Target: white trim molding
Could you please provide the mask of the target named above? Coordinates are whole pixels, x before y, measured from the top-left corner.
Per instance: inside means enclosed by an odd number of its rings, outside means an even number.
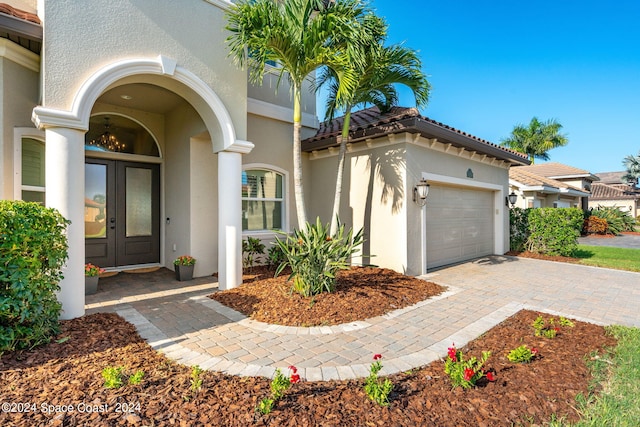
[[[84,82],[76,94],[70,111],[56,109],[40,106],[33,108],[32,120],[39,129],[50,127],[62,127],[87,131],[92,107],[99,96],[113,84],[126,77],[140,75],[149,75],[165,76],[181,83],[191,90],[180,94],[196,108],[203,101],[211,110],[197,109],[212,137],[213,152],[223,151],[236,144],[236,133],[229,113],[219,97],[208,85],[197,76],[188,70],[176,64],[175,60],[160,55],[155,58],[134,58],[115,62],[101,68]],[[222,138],[215,138],[217,129],[221,134]]]
[[[34,72],[39,73],[40,71],[40,56],[30,51],[23,47],[4,38],[0,38],[0,56]]]
[[[15,127],[14,129],[13,148],[14,146],[13,165],[13,200],[22,200],[22,191],[24,188],[22,185],[22,142],[23,138],[30,138],[45,142],[45,133],[44,131],[29,127]]]

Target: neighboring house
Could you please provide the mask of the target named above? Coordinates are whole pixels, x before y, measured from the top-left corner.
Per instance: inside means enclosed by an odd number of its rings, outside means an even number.
[[[623,171],[618,172],[596,173],[600,181],[592,184],[592,193],[589,199],[589,208],[596,208],[599,206],[616,207],[623,211],[629,212],[635,218],[640,216],[640,188],[625,181],[621,178],[627,173]]]
[[[553,207],[559,208],[568,207],[578,207],[584,210],[588,209],[588,200],[593,182],[599,180],[596,176],[587,171],[567,165],[555,162],[545,163],[518,167],[510,169],[510,188],[518,197],[515,207],[530,208]]]
[[[514,167],[509,172],[510,190],[517,195],[515,207],[524,208],[538,208],[551,207],[555,208],[570,207],[582,207],[582,197],[588,197],[590,192],[576,188],[561,181],[542,176],[529,171],[524,167]]]
[[[352,113],[350,139],[347,149],[340,216],[341,220],[365,231],[364,255],[374,255],[358,261],[380,265],[411,274],[425,273],[426,269],[490,254],[502,254],[509,249],[508,218],[505,202],[508,188],[509,166],[528,163],[526,156],[501,147],[420,115],[416,109],[395,107],[385,115],[374,107]],[[316,135],[303,141],[303,150],[310,153],[310,167],[312,178],[309,188],[311,211],[323,218],[329,218],[333,204],[337,156],[343,117],[321,125]],[[425,178],[430,186],[424,210],[412,201],[413,187]]]
[[[37,201],[59,210],[71,223],[68,230],[69,256],[59,294],[65,319],[84,315],[84,262],[90,262],[115,270],[154,266],[173,268],[172,260],[185,253],[197,258],[195,276],[217,274],[221,290],[234,287],[242,282],[241,240],[247,235],[273,241],[274,229],[292,231],[295,227],[291,146],[293,113],[287,87],[275,90],[279,76],[271,72],[259,88],[247,84],[247,73],[230,62],[225,42],[225,10],[232,4],[224,0],[126,1],[98,1],[17,0],[0,4],[0,159],[0,198]],[[353,115],[353,140],[350,146],[341,220],[354,228],[364,227],[368,238],[364,251],[377,256],[370,262],[412,274],[424,273],[427,268],[493,253],[502,254],[508,249],[508,217],[504,201],[508,191],[508,167],[529,163],[524,156],[420,116],[415,109],[398,109],[382,117],[373,108]],[[338,120],[318,129],[311,79],[305,83],[303,104],[304,176],[310,218],[320,217],[328,223],[335,181]],[[423,177],[432,185],[423,210],[412,202],[412,189]]]

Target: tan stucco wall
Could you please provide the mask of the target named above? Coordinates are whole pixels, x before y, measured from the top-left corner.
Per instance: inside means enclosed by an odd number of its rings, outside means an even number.
[[[504,195],[508,194],[508,169],[500,166],[495,166],[462,156],[454,155],[413,144],[407,144],[407,188],[411,189],[420,179],[423,172],[447,176],[465,181],[471,186],[481,183],[493,184],[502,187]],[[407,273],[412,274],[419,274],[421,265],[421,241],[419,237],[421,232],[420,217],[420,209],[415,203],[411,202],[411,194],[407,194],[408,203],[407,212],[407,235],[410,236],[407,241],[408,246]],[[508,215],[505,214],[501,204],[499,212],[494,212],[494,221],[500,222],[505,231],[502,240],[506,251],[509,247],[508,222]],[[467,172],[470,168],[474,178],[467,178]]]
[[[173,268],[172,261],[178,256],[188,254],[197,258],[195,275],[211,274],[217,267],[217,258],[209,251],[203,250],[204,244],[201,240],[210,240],[213,245],[217,245],[217,213],[209,211],[217,210],[216,197],[217,180],[216,155],[211,152],[210,145],[207,154],[203,148],[204,143],[192,141],[192,137],[202,134],[205,130],[204,123],[191,106],[184,104],[167,114],[165,118],[166,132],[164,171],[164,184],[165,214],[163,220],[170,218],[170,223],[165,225],[165,266]],[[205,212],[194,212],[194,209],[201,209]],[[202,166],[210,163],[210,169]]]
[[[385,138],[372,141],[372,148],[362,151],[363,143],[354,144],[352,153],[347,153],[340,217],[344,223],[357,229],[364,226],[370,252],[374,257],[370,259],[371,263],[414,275],[421,272],[421,209],[411,200],[411,189],[420,179],[423,172],[466,180],[471,184],[487,183],[506,192],[508,185],[508,171],[505,167],[495,166],[410,143],[411,137],[396,134],[393,145]],[[312,179],[311,188],[313,195],[311,206],[312,215],[320,215],[324,222],[329,222],[333,202],[337,162],[337,156],[327,156],[324,152],[311,160]],[[503,246],[508,249],[508,217],[501,206],[495,217],[505,230],[502,237]],[[471,167],[474,179],[467,178],[467,171]],[[368,207],[372,210],[370,215],[366,214]],[[375,146],[382,141],[387,144]]]
[[[0,136],[2,140],[0,146],[0,199],[13,199],[14,173],[14,127],[33,127],[31,120],[31,112],[38,102],[38,73],[23,67],[8,59],[0,57],[0,104]]]
[[[32,13],[36,13],[37,9],[37,0],[10,0],[4,2],[7,3],[16,8],[24,11]]]
[[[364,228],[366,241],[361,256],[354,257],[354,263],[370,263],[394,269],[401,272],[406,270],[407,245],[405,189],[405,144],[396,144],[348,154],[345,161],[345,167],[340,214],[341,221],[356,230]],[[311,160],[312,179],[310,188],[313,195],[310,207],[311,217],[320,216],[323,222],[330,223],[335,189],[337,156]]]
[[[69,110],[76,94],[82,83],[103,66],[127,58],[155,58],[160,55],[175,59],[178,66],[183,67],[193,73],[211,87],[220,98],[231,116],[238,138],[246,139],[246,73],[236,68],[227,57],[224,28],[225,20],[224,11],[215,5],[203,1],[179,0],[168,2],[159,2],[152,0],[106,2],[98,0],[85,0],[80,8],[73,1],[45,1],[44,12],[43,88],[43,105],[47,107]]]

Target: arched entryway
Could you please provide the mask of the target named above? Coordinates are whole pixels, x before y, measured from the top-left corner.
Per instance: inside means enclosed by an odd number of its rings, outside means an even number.
[[[196,113],[203,126],[197,134],[193,133],[189,143],[202,152],[203,140],[208,144],[208,153],[215,153],[217,172],[217,182],[208,184],[216,186],[217,194],[205,197],[216,197],[217,217],[217,266],[220,287],[224,289],[238,286],[242,281],[241,248],[241,155],[250,152],[254,145],[249,142],[237,139],[230,114],[214,91],[194,74],[179,66],[174,60],[160,56],[154,59],[143,58],[120,61],[102,68],[83,83],[75,97],[70,111],[40,107],[34,108],[33,121],[38,127],[46,130],[46,161],[47,205],[57,209],[72,222],[68,230],[69,248],[69,259],[65,269],[59,298],[63,306],[63,318],[72,318],[84,314],[85,210],[85,134],[89,128],[90,117],[100,112],[101,97],[115,88],[144,83],[173,93],[185,100],[189,108]],[[190,163],[173,165],[177,171],[181,167],[190,167],[197,163],[197,157]],[[181,188],[182,192],[193,192],[187,179],[185,188]],[[135,162],[137,153],[126,153],[130,160]],[[164,265],[169,261],[169,254],[164,254]],[[185,250],[194,246],[194,242],[189,242]],[[191,235],[196,236],[198,230],[191,230]],[[162,215],[163,221],[172,221]],[[177,149],[176,158],[180,155]]]

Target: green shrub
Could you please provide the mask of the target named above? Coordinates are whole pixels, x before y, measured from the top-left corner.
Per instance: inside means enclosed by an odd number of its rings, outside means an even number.
[[[255,264],[255,256],[264,254],[265,246],[258,238],[247,237],[247,239],[242,241],[243,259],[243,263],[245,267],[252,268]]]
[[[526,249],[526,244],[530,234],[529,227],[529,221],[528,217],[531,209],[524,209],[515,207],[510,209],[509,213],[510,217],[510,251],[522,251]]]
[[[607,226],[606,234],[611,234],[618,235],[624,231],[634,231],[636,223],[634,219],[629,212],[623,211],[616,207],[608,206],[598,206],[598,208],[589,210],[586,215],[588,219],[595,217],[599,218],[607,222]]]
[[[286,261],[286,257],[281,247],[277,243],[273,245],[275,246],[270,247],[267,254],[267,260],[269,267],[273,268],[277,268]]]
[[[62,305],[57,301],[56,293],[59,289],[58,283],[62,278],[61,269],[68,256],[68,248],[65,230],[69,222],[58,212],[35,203],[3,200],[0,204],[0,354],[6,351],[29,348],[48,342],[59,330],[58,319]]]
[[[530,233],[527,244],[528,250],[534,252],[551,255],[570,256],[576,251],[578,243],[577,239],[582,228],[584,218],[584,214],[582,210],[578,208],[539,208],[532,209],[528,216]]]
[[[508,360],[515,363],[528,363],[533,359],[537,352],[538,351],[534,349],[530,349],[526,344],[516,348],[510,351],[507,356]]]
[[[335,275],[339,270],[349,268],[349,260],[352,254],[358,251],[358,247],[363,241],[363,232],[361,228],[354,237],[352,229],[345,235],[345,226],[341,223],[334,237],[329,235],[329,225],[324,226],[318,217],[315,224],[307,223],[305,230],[295,230],[293,236],[289,236],[283,241],[276,237],[276,242],[286,256],[286,261],[279,266],[276,272],[277,276],[287,265],[291,267],[292,272],[288,279],[293,279],[293,290],[306,297],[316,295],[322,292],[331,292],[335,290]]]

